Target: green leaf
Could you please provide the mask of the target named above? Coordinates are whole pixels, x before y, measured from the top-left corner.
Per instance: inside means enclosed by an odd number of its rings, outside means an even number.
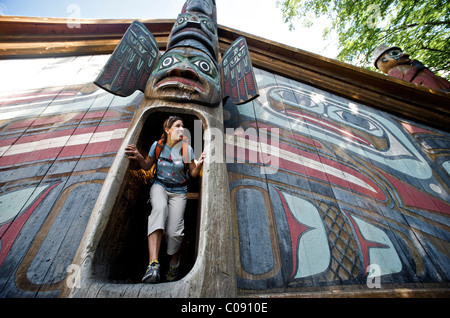
[[[373,50],[380,44],[394,45],[399,46],[413,58],[419,60],[433,71],[450,80],[450,0],[431,0],[427,1],[411,0],[375,0],[361,1],[339,0],[277,0],[277,5],[281,10],[286,23],[293,29],[298,22],[302,21],[304,26],[311,26],[315,19],[323,16],[329,18],[331,22],[330,27],[324,30],[323,38],[326,39],[334,30],[337,34],[340,52],[337,57],[339,60],[373,70],[371,58]]]

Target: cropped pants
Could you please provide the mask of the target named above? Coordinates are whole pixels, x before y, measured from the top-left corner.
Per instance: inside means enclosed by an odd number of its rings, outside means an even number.
[[[150,192],[150,201],[152,206],[152,210],[148,220],[148,236],[157,230],[163,230],[167,245],[167,255],[173,255],[178,251],[182,243],[184,235],[184,215],[187,199],[186,194],[174,193],[168,191],[162,186],[156,183],[152,185]]]

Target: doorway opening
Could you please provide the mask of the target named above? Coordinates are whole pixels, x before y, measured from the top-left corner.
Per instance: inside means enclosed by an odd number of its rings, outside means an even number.
[[[138,166],[136,162],[131,161],[127,172],[123,178],[117,198],[107,226],[95,254],[94,261],[96,275],[109,283],[140,283],[148,265],[148,260],[147,219],[152,209],[151,205],[148,201],[151,184],[148,178],[148,174]],[[178,280],[183,278],[193,268],[197,255],[199,235],[198,231],[201,211],[201,176],[195,178],[191,178],[188,185],[187,203],[184,218],[184,237],[181,249],[181,259]],[[194,136],[194,132],[198,134],[198,127],[200,119],[196,116],[191,114],[163,111],[157,110],[149,113],[144,120],[136,145],[141,153],[146,155],[150,149],[151,145],[161,137],[163,123],[169,116],[176,115],[183,119],[185,129],[190,133],[190,143],[193,148],[192,139],[203,141],[203,125],[201,131],[201,136]],[[164,238],[160,250],[159,259],[161,266],[161,283],[165,282],[165,277],[170,259],[166,252],[166,244]],[[196,160],[198,157],[197,152],[194,148]]]

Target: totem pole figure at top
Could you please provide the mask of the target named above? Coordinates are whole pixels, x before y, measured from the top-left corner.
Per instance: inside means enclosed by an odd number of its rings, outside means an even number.
[[[450,92],[450,82],[443,78],[438,76],[433,73],[419,61],[410,59],[408,54],[403,53],[400,47],[389,47],[383,44],[376,48],[373,53],[373,59],[375,67],[387,75],[420,85],[431,88]]]
[[[125,34],[95,82],[100,87],[116,95],[123,96],[129,96],[137,90],[144,92],[147,99],[156,99],[174,102],[191,103],[213,107],[218,106],[220,102],[228,98],[237,105],[242,104],[258,97],[258,91],[246,42],[243,37],[238,38],[228,49],[220,62],[216,6],[214,0],[187,0],[172,29],[170,34],[166,51],[161,57],[157,42],[147,28],[140,21],[134,21]]]

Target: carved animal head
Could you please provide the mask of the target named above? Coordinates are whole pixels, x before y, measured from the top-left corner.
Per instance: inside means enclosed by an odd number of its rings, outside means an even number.
[[[221,99],[220,72],[219,68],[215,61],[207,54],[194,48],[186,47],[174,48],[166,52],[157,62],[148,82],[145,91],[145,97],[180,102],[196,103],[211,106],[219,104]]]
[[[412,63],[408,54],[403,53],[399,47],[388,47],[385,45],[380,45],[374,52],[374,63],[375,67],[387,75],[393,67],[394,68],[399,65],[403,65]]]

